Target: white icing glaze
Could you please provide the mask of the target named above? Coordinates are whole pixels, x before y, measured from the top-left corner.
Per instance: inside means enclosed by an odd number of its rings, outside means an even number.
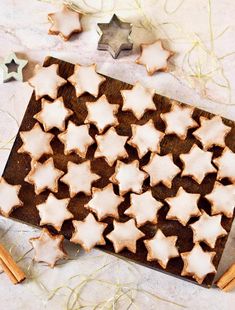
[[[119,217],[118,211],[118,207],[124,200],[124,198],[119,196],[114,193],[112,184],[108,184],[107,186],[102,189],[96,188],[92,188],[92,198],[85,207],[91,210],[96,213],[97,216],[99,221],[109,216],[113,217],[118,219]]]
[[[64,221],[70,219],[74,217],[72,213],[68,211],[67,207],[69,203],[70,199],[58,199],[51,193],[50,193],[47,199],[44,203],[37,205],[36,208],[38,209],[40,218],[40,225],[47,225],[45,224],[51,225],[58,231],[60,231]]]
[[[105,157],[105,159],[110,166],[112,166],[117,159],[120,158],[124,158],[128,156],[124,146],[128,138],[128,137],[124,136],[121,136],[117,134],[115,129],[112,126],[105,134],[101,135],[96,135],[97,147],[94,157],[97,158],[101,157]]]
[[[35,238],[31,238],[30,241],[35,251],[35,253],[34,260],[38,262],[43,262],[47,263],[50,267],[54,267],[55,263],[60,259],[64,259],[67,256],[63,250],[62,245],[63,240],[63,236],[57,235],[59,236],[53,236],[46,230],[48,229],[43,229],[41,233],[40,237]]]
[[[177,238],[176,236],[172,236],[166,237],[159,228],[157,232],[155,235],[152,239],[144,241],[146,247],[148,251],[147,260],[150,261],[157,260],[161,266],[165,269],[169,260],[171,258],[179,256],[179,254],[176,245]]]
[[[93,213],[89,213],[87,217],[82,221],[73,221],[73,225],[75,229],[75,230],[70,240],[71,242],[79,244],[83,247],[85,251],[89,251],[96,245],[104,245],[105,241],[103,237],[103,233],[107,225],[106,223],[102,223],[98,222],[92,214]]]
[[[37,100],[46,95],[50,96],[52,99],[56,99],[57,97],[58,88],[63,85],[66,84],[67,81],[61,77],[57,74],[59,68],[58,64],[53,64],[48,67],[41,67],[38,63],[35,67],[35,72],[34,76],[30,79],[28,81],[30,85],[34,88],[35,92],[36,100]]]
[[[194,127],[198,126],[198,124],[192,119],[193,109],[194,108],[180,106],[180,105],[175,102],[173,102],[170,112],[162,114],[161,113],[161,118],[162,118],[166,126],[165,133],[168,134],[175,134],[181,138],[181,139],[185,139],[187,135],[188,129]]]
[[[211,202],[212,208],[211,206],[211,211],[213,215],[217,214],[222,213],[227,217],[231,218],[233,215],[234,210],[235,206],[235,186],[234,184],[230,185],[226,185],[226,186],[216,181],[213,189],[212,192],[206,195],[205,198],[206,198]]]
[[[150,176],[150,186],[154,186],[161,182],[167,187],[171,187],[172,181],[173,179],[180,171],[179,167],[178,167],[174,164],[173,159],[171,154],[168,154],[164,156],[161,156],[157,154],[152,154],[149,162],[146,166],[142,167],[143,170],[147,172]]]
[[[200,245],[197,243],[190,252],[181,253],[182,258],[184,262],[184,267],[182,271],[181,275],[187,275],[191,276],[196,279],[196,281],[200,284],[202,283],[207,274],[216,272],[215,266],[212,263],[213,256],[217,253],[213,252],[204,252]]]
[[[50,189],[53,193],[58,191],[58,181],[59,179],[64,173],[58,169],[55,168],[52,157],[51,159],[50,157],[49,159],[42,164],[43,163],[32,161],[31,164],[31,170],[27,176],[25,177],[25,181],[34,185],[35,187],[35,192],[37,195],[39,194],[46,189]]]
[[[82,192],[88,195],[92,194],[91,193],[91,187],[92,183],[100,178],[98,175],[91,172],[91,168],[90,161],[86,161],[80,164],[76,164],[70,161],[68,162],[67,173],[61,178],[61,182],[63,182],[68,185],[71,198],[72,197],[74,197],[77,193]]]
[[[204,117],[200,117],[200,119],[201,127],[195,131],[194,130],[193,134],[202,144],[205,149],[208,149],[214,145],[219,145],[217,146],[225,147],[225,138],[227,134],[231,131],[231,127],[225,125],[222,121],[221,117],[220,116],[216,116],[211,119],[208,119]]]
[[[139,162],[136,160],[132,162],[127,164],[120,161],[117,161],[116,167],[115,170],[115,174],[109,179],[114,183],[119,185],[120,196],[121,195],[123,195],[129,191],[132,191],[136,193],[141,193],[142,189],[143,181],[147,178],[147,174],[139,169]]]
[[[149,190],[144,193],[139,195],[137,194],[132,194],[130,195],[131,205],[124,213],[127,215],[135,218],[137,225],[137,227],[144,225],[147,222],[157,223],[157,213],[159,209],[163,206],[161,202],[157,201],[152,195],[151,190]]]
[[[220,157],[214,159],[213,161],[217,167],[218,168],[218,172],[217,177],[219,179],[225,178],[229,178],[234,184],[235,182],[235,155],[230,149],[226,147]]]
[[[180,187],[175,197],[166,198],[165,201],[169,204],[170,208],[166,216],[167,219],[177,219],[181,224],[185,226],[188,222],[191,217],[195,216],[199,216],[201,213],[199,209],[198,208],[197,204],[200,197],[200,194],[194,194],[186,192],[182,187]]]
[[[147,110],[156,110],[156,107],[153,101],[153,98],[155,91],[154,89],[148,89],[144,87],[138,82],[133,86],[134,87],[130,90],[121,90],[121,92],[123,99],[123,103],[122,110],[125,111],[132,111],[135,116],[137,119],[141,119],[144,114]]]
[[[36,123],[32,129],[28,131],[24,131],[20,132],[20,136],[23,142],[23,145],[18,149],[18,153],[26,153],[30,155],[32,159],[37,160],[44,154],[53,154],[53,151],[51,147],[50,143],[54,136],[53,134],[47,133],[43,131],[38,123]],[[36,143],[34,142],[37,141]]]
[[[87,151],[88,147],[92,144],[94,143],[94,142],[93,138],[89,135],[89,125],[84,125],[76,126],[73,122],[69,121],[68,126],[66,131],[58,135],[59,140],[64,144],[64,151],[65,155],[67,155],[73,152],[77,153],[80,157],[85,158]]]
[[[197,242],[203,241],[208,244],[211,248],[215,247],[216,240],[220,237],[227,235],[227,233],[223,228],[221,225],[221,220],[222,216],[220,215],[210,216],[204,211],[202,211],[202,214],[198,221],[197,221],[189,226],[193,229],[193,235],[194,243]]]
[[[86,102],[86,106],[88,111],[88,114],[84,122],[87,123],[94,123],[98,129],[99,133],[102,133],[104,129],[108,126],[115,126],[119,123],[115,115],[118,111],[119,105],[115,104],[110,104],[107,99],[105,95],[102,95],[97,101],[93,102]]]
[[[121,251],[125,248],[134,253],[136,253],[136,243],[138,239],[142,238],[145,234],[140,231],[140,230],[136,228],[135,221],[131,219],[127,221],[122,223],[115,220],[113,221],[114,229],[106,236],[113,244],[115,252],[118,253]]]
[[[13,209],[18,207],[23,206],[23,204],[20,200],[18,196],[21,186],[19,185],[12,185],[8,183],[1,177],[0,178],[0,213],[7,217],[8,217],[13,210]]]
[[[167,62],[168,58],[174,53],[163,48],[161,40],[157,40],[151,44],[142,44],[141,46],[142,48],[141,55],[137,58],[136,62],[145,66],[147,70],[150,75],[157,71],[166,71],[167,67]]]
[[[180,155],[180,158],[184,164],[184,168],[182,172],[182,176],[191,176],[196,182],[200,184],[208,173],[216,172],[216,171],[215,167],[211,164],[213,154],[210,152],[204,151],[200,149],[197,145],[193,145],[189,153]]]
[[[49,33],[59,33],[66,40],[70,37],[72,33],[76,32],[80,32],[82,29],[80,21],[80,17],[79,13],[76,12],[69,9],[64,5],[61,11],[54,13],[48,14],[48,18],[52,25],[50,28]]]
[[[45,131],[49,131],[51,129],[55,127],[62,131],[65,130],[65,121],[69,116],[73,114],[72,110],[65,108],[64,104],[63,99],[64,98],[60,97],[58,98],[52,102],[42,99],[42,108],[40,112],[35,115],[34,114],[34,118],[38,120],[43,126]]]
[[[102,76],[96,72],[96,66],[97,65],[93,64],[89,66],[82,66],[76,63],[74,71],[74,74],[68,78],[68,81],[75,87],[76,93],[77,98],[86,92],[87,92],[95,97],[97,97],[99,93],[99,88],[100,86],[106,79]]]
[[[155,152],[159,151],[160,149],[160,143],[164,135],[164,134],[156,129],[152,120],[149,120],[148,122],[143,125],[139,125],[133,124],[131,125],[132,131],[132,136],[128,143],[129,144],[137,148],[137,150],[139,158],[142,158],[148,151]]]

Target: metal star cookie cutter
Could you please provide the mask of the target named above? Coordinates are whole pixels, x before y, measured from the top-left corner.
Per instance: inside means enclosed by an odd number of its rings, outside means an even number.
[[[130,36],[132,29],[132,24],[130,23],[124,22],[122,21],[114,14],[109,22],[110,23],[99,23],[97,24],[99,28],[97,32],[101,35],[98,44],[98,50],[107,50],[112,56],[112,57],[116,59],[121,51],[124,50],[130,50],[133,48],[133,44],[130,38]]]
[[[0,67],[2,70],[2,79],[3,83],[7,82],[11,80],[23,81],[23,76],[22,71],[28,62],[27,60],[21,59],[17,57],[15,53],[11,53],[0,63]]]

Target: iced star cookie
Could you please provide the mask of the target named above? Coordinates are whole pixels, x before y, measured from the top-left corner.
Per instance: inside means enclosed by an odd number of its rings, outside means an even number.
[[[118,207],[124,200],[124,198],[119,196],[114,193],[113,186],[112,184],[108,184],[107,186],[102,189],[98,188],[92,188],[92,198],[84,207],[96,213],[98,220],[100,221],[107,217],[113,217],[117,219],[119,218]]]
[[[105,157],[104,158],[109,165],[112,166],[116,160],[120,158],[124,158],[128,157],[128,154],[124,146],[128,138],[128,136],[121,136],[117,134],[116,130],[112,127],[108,129],[106,133],[102,135],[96,135],[95,137],[97,144],[97,149],[94,155],[95,158]]]
[[[189,226],[193,229],[193,237],[194,243],[204,241],[209,247],[214,248],[217,240],[220,237],[227,235],[227,234],[226,230],[222,227],[221,222],[222,215],[218,215],[210,216],[204,211],[202,211],[202,214],[198,221],[197,221]]]
[[[148,89],[144,87],[138,82],[133,86],[134,87],[130,90],[121,90],[121,94],[123,98],[123,103],[122,110],[125,111],[131,111],[135,116],[138,120],[141,119],[144,114],[147,110],[156,110],[156,107],[153,101],[153,98],[155,91],[154,89]]]
[[[210,193],[205,196],[205,197],[211,204],[211,213],[212,215],[223,214],[227,217],[230,218],[234,215],[233,214],[235,206],[235,186],[234,184],[230,185],[224,185],[218,182],[215,182],[213,189]]]
[[[173,197],[166,198],[165,200],[168,204],[170,208],[166,216],[166,219],[177,220],[184,226],[186,226],[191,217],[194,217],[202,215],[201,214],[200,210],[198,208],[198,203],[200,196],[200,194],[195,194],[186,192],[182,187],[180,187],[176,195]]]
[[[144,243],[146,247],[148,252],[147,259],[149,261],[157,261],[163,269],[165,269],[170,259],[179,256],[179,254],[178,250],[176,246],[177,238],[177,236],[165,236],[159,228],[158,230],[153,238],[148,240],[144,240]]]
[[[0,214],[5,215],[3,216],[8,217],[14,209],[18,208],[23,206],[23,202],[19,199],[19,192],[22,186],[18,185],[12,185],[5,181],[4,178],[0,177]]]
[[[43,262],[47,264],[52,268],[53,268],[58,260],[66,258],[67,256],[63,248],[63,243],[64,237],[61,235],[51,235],[48,230],[44,228],[41,233],[39,237],[33,238],[30,239],[30,243],[31,243],[35,251],[34,258],[35,261],[39,262]]]
[[[70,199],[66,198],[67,199],[58,199],[51,193],[50,193],[47,199],[44,203],[35,206],[39,212],[40,220],[40,226],[47,225],[51,225],[58,231],[60,231],[64,221],[70,219],[74,217],[72,213],[67,209]]]
[[[160,40],[156,40],[156,41],[150,44],[142,44],[140,45],[141,49],[141,53],[139,57],[136,59],[136,63],[140,64],[145,66],[147,71],[149,75],[153,75],[155,72],[160,71],[167,71],[168,68],[167,61],[170,57],[174,55],[174,53],[173,52],[166,49],[162,46],[162,41]]]
[[[117,222],[115,219],[113,222],[114,229],[106,236],[112,243],[116,254],[117,253],[121,252],[124,248],[126,248],[133,253],[136,253],[136,246],[137,240],[138,240],[144,236],[146,235],[136,227],[135,222],[133,219],[131,219],[125,222]]]
[[[38,100],[42,97],[46,95],[47,95],[53,99],[56,99],[59,87],[60,87],[67,83],[67,81],[58,75],[59,69],[59,65],[57,64],[53,64],[48,67],[43,67],[37,64],[35,67],[33,77],[28,80],[28,83],[34,88],[36,100]]]
[[[79,97],[85,93],[89,93],[95,97],[97,97],[99,93],[99,88],[102,83],[106,80],[105,77],[104,77],[96,72],[96,65],[94,64],[87,66],[83,66],[79,64],[76,64],[74,68],[74,73],[68,79],[68,80],[75,88],[77,98],[78,97]]]
[[[231,127],[227,126],[223,123],[222,118],[219,116],[215,116],[211,119],[208,119],[204,117],[200,117],[200,121],[201,125],[197,130],[193,132],[193,134],[202,144],[204,149],[207,150],[213,146],[216,145],[216,146],[225,147],[225,138],[230,131],[231,131]]]
[[[34,185],[34,190],[36,195],[38,195],[45,190],[48,189],[53,192],[58,192],[58,182],[60,178],[64,173],[64,172],[56,168],[55,169],[54,163],[52,158],[50,158],[43,163],[32,161],[31,164],[31,169],[27,176],[26,176],[24,180],[29,183],[33,185]]]
[[[129,208],[125,210],[124,214],[125,214],[136,219],[137,228],[149,222],[156,224],[157,222],[157,213],[159,209],[163,206],[163,204],[155,199],[152,195],[151,190],[149,190],[141,194],[131,194],[130,197],[130,206]]]
[[[93,102],[86,102],[86,105],[88,113],[84,123],[90,123],[95,124],[100,134],[109,126],[114,126],[114,127],[118,125],[118,121],[115,115],[117,114],[119,108],[119,104],[110,104],[107,99],[105,95],[102,95],[97,101]]]
[[[132,136],[128,143],[129,144],[137,149],[138,154],[139,158],[142,158],[148,151],[155,152],[161,151],[160,150],[160,143],[164,135],[164,134],[156,129],[152,120],[149,120],[148,122],[143,125],[141,125],[131,124],[132,132]]]
[[[74,162],[69,161],[67,167],[67,174],[66,174],[62,177],[60,181],[66,184],[69,188],[70,197],[72,198],[77,194],[81,192],[82,192],[87,195],[91,195],[91,189],[92,183],[100,178],[101,177],[96,174],[91,172],[91,165],[89,160],[79,164],[72,163]]]
[[[166,128],[165,130],[165,134],[174,134],[178,136],[179,138],[184,139],[187,137],[187,133],[190,128],[197,127],[198,125],[196,121],[194,121],[192,117],[194,109],[190,107],[185,107],[180,105],[173,101],[172,104],[171,109],[169,112],[165,113],[161,113],[160,115],[165,124]]]
[[[114,175],[110,178],[110,181],[119,186],[119,191],[121,196],[125,195],[127,192],[132,191],[136,193],[141,193],[142,191],[142,187],[144,180],[148,177],[147,173],[144,172],[139,169],[139,162],[136,160],[132,162],[127,164],[120,161],[117,161],[117,162]]]
[[[42,107],[41,111],[34,115],[34,118],[40,122],[42,124],[45,131],[48,131],[55,127],[62,131],[66,130],[65,129],[65,122],[67,118],[73,114],[73,111],[65,107],[64,102],[62,97],[58,98],[52,102],[48,101],[49,100],[42,99]]]
[[[89,146],[93,144],[95,142],[93,138],[89,135],[89,130],[90,126],[88,125],[83,125],[77,126],[71,121],[69,121],[67,129],[62,133],[58,135],[58,139],[64,144],[64,154],[67,155],[74,152],[80,156],[80,157],[85,158]]]
[[[213,161],[218,169],[217,178],[217,179],[228,178],[231,182],[235,183],[235,153],[233,153],[230,149],[226,147],[223,151],[220,157],[215,158]]]
[[[141,168],[145,171],[150,175],[150,186],[154,186],[161,182],[166,186],[170,188],[172,184],[172,182],[175,176],[180,173],[180,168],[174,164],[172,154],[168,154],[163,156],[161,156],[157,154],[152,154],[150,158],[149,163],[143,167]]]
[[[217,172],[216,168],[212,165],[212,155],[214,155],[210,152],[204,151],[200,149],[197,145],[193,145],[191,149],[188,153],[184,154],[182,154],[179,156],[184,166],[182,173],[182,176],[189,176],[193,178],[200,185],[207,174]]]
[[[78,244],[80,244],[85,251],[88,252],[95,246],[98,245],[105,245],[106,243],[103,236],[103,233],[107,225],[106,223],[98,222],[95,218],[92,213],[89,213],[86,218],[82,221],[78,221],[74,220],[72,222],[75,230],[70,240],[72,242]]]
[[[32,129],[28,131],[22,131],[19,133],[22,141],[23,142],[22,146],[18,149],[17,153],[25,153],[29,154],[32,159],[36,160],[40,159],[42,155],[46,154],[48,155],[53,154],[53,151],[50,144],[52,139],[54,138],[54,135],[50,133],[46,133],[43,131],[38,123],[36,123]],[[34,142],[37,141],[37,143]]]
[[[62,9],[60,11],[53,13],[48,14],[48,19],[51,24],[51,26],[49,30],[49,34],[54,35],[60,35],[66,42],[70,38],[72,34],[76,33],[80,33],[82,30],[81,22],[80,21],[80,17],[81,15],[79,13],[69,9],[67,6],[63,5]]]
[[[214,252],[207,252],[202,249],[199,243],[196,243],[191,251],[182,253],[180,254],[183,260],[184,264],[183,271],[182,269],[181,275],[184,276],[189,276],[193,277],[200,285],[202,283],[207,275],[211,273],[215,273],[216,271],[215,267],[212,262],[214,257],[217,254]]]

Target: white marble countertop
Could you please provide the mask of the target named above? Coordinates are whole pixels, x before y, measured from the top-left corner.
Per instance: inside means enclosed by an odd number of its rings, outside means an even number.
[[[235,77],[234,73],[235,63],[235,32],[235,8],[233,0],[216,1],[202,0],[176,0],[142,1],[131,0],[125,1],[75,0],[87,13],[82,20],[84,32],[67,43],[56,36],[47,35],[48,28],[47,13],[59,10],[58,1],[15,0],[0,0],[0,58],[4,58],[9,53],[14,50],[18,55],[30,61],[24,73],[25,81],[31,76],[34,65],[43,61],[45,56],[51,55],[65,60],[84,64],[97,63],[99,71],[110,76],[132,83],[138,80],[147,86],[154,87],[158,93],[183,101],[235,120]],[[82,309],[81,305],[88,305],[87,309],[94,309],[96,303],[106,300],[98,309],[127,309],[131,299],[133,303],[129,309],[181,309],[177,305],[155,298],[153,294],[191,309],[230,310],[234,309],[235,299],[235,291],[226,294],[215,288],[206,289],[156,271],[120,260],[115,257],[96,250],[86,255],[82,250],[78,253],[77,248],[66,243],[66,247],[72,259],[53,269],[40,264],[32,264],[32,252],[26,253],[31,247],[27,239],[38,234],[38,230],[25,225],[0,218],[0,233],[1,241],[20,262],[19,263],[30,277],[23,283],[13,287],[4,274],[0,274],[0,293],[1,309],[16,310],[47,309],[51,310],[74,309]],[[0,174],[3,170],[11,147],[32,91],[27,83],[11,82],[0,85]],[[134,43],[133,53],[124,52],[118,60],[114,60],[107,52],[97,51],[97,41],[96,22],[109,20],[114,12],[134,25],[132,36]],[[163,38],[166,46],[177,52],[171,61],[171,72],[157,74],[153,77],[147,77],[145,69],[134,62],[139,50],[138,43],[149,42],[155,38]],[[232,229],[218,272],[219,276],[235,259],[235,224]],[[81,298],[74,304],[79,292]]]

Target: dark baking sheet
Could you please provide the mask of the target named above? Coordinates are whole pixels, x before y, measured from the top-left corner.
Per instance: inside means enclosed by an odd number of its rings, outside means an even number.
[[[39,227],[39,215],[35,206],[43,202],[47,197],[50,191],[45,191],[39,195],[35,195],[33,186],[23,181],[30,170],[30,156],[26,154],[18,154],[17,151],[22,144],[18,133],[4,172],[3,176],[9,183],[22,185],[19,198],[24,202],[24,207],[16,209],[10,216],[15,219]],[[161,229],[165,235],[179,235],[177,245],[180,252],[190,251],[193,247],[192,230],[187,227],[183,227],[179,222],[164,219],[169,207],[164,202],[164,206],[160,211],[157,225],[147,224],[140,228],[146,235],[147,240],[154,235],[157,227]],[[160,117],[160,113],[170,111],[170,99],[156,94],[153,99],[157,107],[157,111],[148,111],[141,120],[137,121],[131,112],[118,112],[119,124],[116,128],[119,135],[131,135],[131,123],[141,124],[152,118],[158,130],[164,131],[165,126]],[[207,176],[200,186],[190,178],[177,176],[174,180],[171,190],[160,184],[152,188],[153,197],[163,202],[166,197],[175,195],[179,187],[183,186],[186,191],[199,193],[203,196],[211,191],[217,175],[212,173]],[[74,87],[68,83],[60,88],[58,96],[62,96],[66,106],[76,112],[69,119],[76,124],[82,124],[87,114],[85,106],[85,101],[96,101],[94,97],[87,93],[76,99]],[[193,144],[201,145],[192,135],[193,128],[189,132],[186,140],[181,140],[174,135],[166,135],[161,142],[161,155],[172,153],[176,164],[182,169],[182,164],[179,158],[179,154],[188,152]],[[94,159],[93,155],[96,148],[96,143],[88,148],[87,159],[91,159],[92,171],[103,177],[94,183],[94,187],[105,187],[109,181],[109,177],[114,173],[115,165],[110,168],[104,159]],[[53,159],[56,167],[66,173],[67,161],[78,163],[85,161],[75,154],[65,156],[63,152],[63,145],[58,139],[59,129],[50,130],[56,137],[51,141],[54,152]],[[106,81],[100,86],[100,95],[105,93],[110,103],[122,104],[121,89],[131,89],[132,85],[107,77]],[[149,267],[159,270],[164,271],[157,262],[150,262],[146,260],[147,251],[141,239],[137,243],[137,253],[133,254],[127,250],[122,251],[119,255]],[[33,93],[21,125],[19,131],[26,131],[31,129],[36,121],[32,116],[41,110],[40,101],[36,101]],[[74,214],[75,219],[82,220],[89,212],[84,207],[91,197],[79,194],[70,200],[69,209]],[[45,60],[44,67],[55,63],[59,64],[59,74],[66,79],[73,73],[74,65],[55,58],[50,57]],[[165,271],[179,277],[183,266],[182,258],[178,257],[170,260]],[[214,251],[217,253],[212,263],[217,267],[223,252],[227,238],[228,236],[218,239]],[[226,143],[235,153],[235,129],[234,122],[224,119],[225,124],[233,128],[226,138]],[[120,220],[125,221],[129,217],[123,214],[129,205],[130,193],[125,195],[125,201],[119,206]],[[71,220],[65,222],[61,232],[66,238],[70,238],[73,230]],[[59,192],[55,195],[59,198],[69,197],[68,187],[59,181]],[[128,145],[126,147],[129,157],[125,162],[131,161],[138,158],[136,149]],[[197,121],[201,115],[210,118],[214,115],[196,108],[192,117]],[[199,207],[210,214],[210,204],[202,197],[199,202]],[[229,233],[233,220],[222,216],[222,225]],[[209,274],[205,279],[202,285],[210,287],[214,278],[214,274]],[[107,245],[99,248],[109,252],[114,252],[111,242],[106,239]],[[140,161],[140,167],[148,163],[150,156],[150,151]],[[103,221],[109,223],[104,235],[112,230],[112,219],[108,218]],[[213,157],[219,156],[223,148],[213,147]],[[95,126],[91,125],[90,134],[94,137],[98,132]],[[150,187],[149,178],[144,181],[144,191]],[[206,250],[212,250],[202,242],[202,247]],[[46,160],[49,156],[43,156],[40,161]],[[49,230],[55,233],[54,229],[48,225]],[[187,279],[196,282],[190,277],[181,277]],[[197,220],[192,217],[189,224]],[[115,185],[115,190],[118,194],[118,186]]]

